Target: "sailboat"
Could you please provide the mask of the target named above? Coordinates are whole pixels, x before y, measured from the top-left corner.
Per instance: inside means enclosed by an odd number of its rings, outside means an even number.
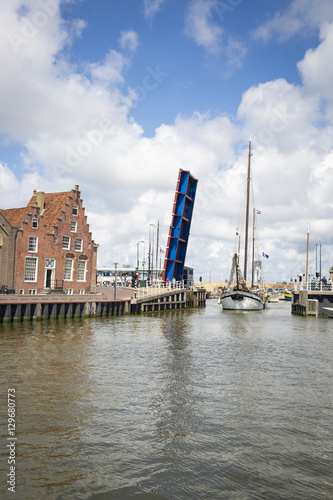
[[[253,240],[252,263],[252,283],[251,288],[247,286],[246,280],[247,264],[248,235],[249,219],[250,186],[251,174],[251,139],[249,142],[247,182],[246,213],[245,236],[244,276],[242,275],[239,262],[239,250],[233,254],[231,271],[227,290],[222,293],[219,301],[222,305],[222,310],[242,310],[246,311],[255,310],[261,310],[265,308],[266,302],[265,291],[259,289],[255,290],[253,289],[254,265],[254,244],[255,222],[255,209],[253,215]],[[234,274],[236,274],[236,280],[233,282]]]

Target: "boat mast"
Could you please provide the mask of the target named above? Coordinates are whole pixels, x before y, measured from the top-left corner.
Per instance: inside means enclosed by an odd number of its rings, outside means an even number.
[[[255,234],[255,207],[253,210],[253,229],[252,246],[252,275],[251,286],[253,289],[254,283],[254,260]]]
[[[247,188],[246,209],[246,215],[245,236],[245,245],[244,266],[244,279],[246,282],[247,268],[247,262],[248,240],[248,234],[249,216],[249,212],[250,190],[250,175],[251,153],[251,141],[250,139],[249,144],[248,162],[247,183]]]

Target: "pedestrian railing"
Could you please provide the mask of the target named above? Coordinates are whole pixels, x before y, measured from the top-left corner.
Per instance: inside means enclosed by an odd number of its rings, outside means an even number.
[[[297,291],[301,290],[314,291],[332,291],[332,283],[326,283],[321,281],[319,282],[299,283],[299,282],[294,284],[294,290]]]
[[[135,294],[136,298],[141,298],[148,297],[165,293],[170,291],[183,289],[185,288],[184,281],[179,282],[171,283],[159,282],[153,282],[144,287],[140,287],[136,288]]]

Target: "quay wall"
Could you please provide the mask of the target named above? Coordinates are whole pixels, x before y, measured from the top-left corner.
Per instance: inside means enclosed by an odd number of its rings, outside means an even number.
[[[127,298],[114,300],[97,296],[83,298],[82,296],[55,296],[48,298],[44,296],[23,297],[21,296],[2,296],[0,299],[0,322],[26,321],[56,319],[66,319],[124,315],[129,314],[136,314],[184,308],[205,306],[206,300],[206,291],[203,289],[173,289],[169,291],[140,298]]]
[[[319,291],[298,290],[300,291],[293,291],[291,309],[292,314],[307,315],[312,315],[316,316],[321,315],[328,315],[328,313],[324,308],[326,307],[333,308],[333,292],[325,290]]]
[[[84,300],[44,300],[39,301],[37,300],[31,301],[9,300],[0,302],[0,322],[23,321],[55,319],[64,319],[83,318],[101,316],[113,316],[117,315],[128,314],[130,310],[130,300],[104,301],[94,300],[90,301]]]

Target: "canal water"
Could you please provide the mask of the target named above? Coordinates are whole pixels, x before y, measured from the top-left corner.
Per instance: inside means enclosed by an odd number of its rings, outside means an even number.
[[[271,304],[264,312],[223,312],[215,300],[209,300],[206,308],[166,312],[153,315],[79,320],[49,321],[0,325],[1,439],[0,498],[34,499],[142,499],[146,500],[221,499],[333,499],[333,415],[332,406],[333,384],[333,319],[295,317],[290,314],[290,303]],[[15,495],[7,490],[8,457],[7,398],[8,389],[15,389],[16,406],[15,453]]]

